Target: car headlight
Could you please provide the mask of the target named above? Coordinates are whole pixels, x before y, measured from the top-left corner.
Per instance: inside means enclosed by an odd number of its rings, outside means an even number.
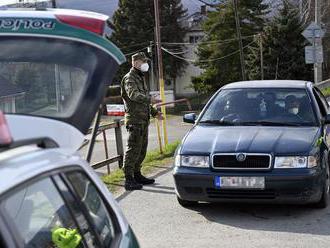
[[[318,162],[316,157],[314,156],[307,156],[309,157],[303,156],[289,156],[287,157],[275,157],[275,163],[274,168],[312,168],[316,166],[317,166]]]
[[[209,156],[193,156],[181,155],[177,155],[175,159],[175,166],[179,166],[196,167],[209,167]]]

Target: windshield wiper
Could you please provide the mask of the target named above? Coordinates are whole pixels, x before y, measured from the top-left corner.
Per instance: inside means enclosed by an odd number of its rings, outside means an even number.
[[[205,123],[209,124],[222,125],[226,126],[226,125],[230,126],[237,125],[238,123],[226,121],[220,120],[203,120],[198,123]]]
[[[246,125],[250,126],[251,124],[251,126],[255,125],[270,126],[301,126],[304,124],[296,123],[288,123],[280,122],[264,121],[252,121],[254,122],[250,121],[252,122],[241,122],[238,124],[242,125]]]

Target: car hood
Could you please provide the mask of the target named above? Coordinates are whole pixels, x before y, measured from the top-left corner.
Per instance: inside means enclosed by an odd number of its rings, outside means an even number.
[[[276,127],[254,126],[228,126],[224,127],[214,126],[204,126],[200,125],[194,127],[187,135],[184,140],[180,153],[183,154],[203,154],[226,153],[242,152],[249,153],[270,153],[276,155],[308,155],[314,143],[320,132],[320,128],[316,127]]]

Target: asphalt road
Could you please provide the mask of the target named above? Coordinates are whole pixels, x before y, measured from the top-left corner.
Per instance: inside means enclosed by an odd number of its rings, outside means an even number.
[[[168,139],[169,143],[171,143],[182,139],[184,136],[192,126],[191,124],[186,124],[182,122],[182,116],[170,116],[167,121],[167,127]],[[103,138],[102,134],[97,137],[97,141],[95,145],[92,157],[92,163],[94,163],[105,159],[105,154],[104,147]],[[149,139],[148,150],[154,150],[159,148],[156,125],[153,121],[149,127]],[[114,128],[106,131],[107,141],[109,152],[110,157],[116,156],[116,148]],[[127,139],[128,135],[125,127],[122,127],[122,137],[123,135],[124,150],[126,147]],[[87,151],[87,146],[81,152],[85,158]],[[118,163],[111,164],[111,168],[118,168]],[[103,169],[99,169],[98,172],[106,172],[105,166]],[[91,138],[88,135],[87,138]]]
[[[165,173],[156,178],[157,185],[146,187],[141,191],[135,191],[131,193],[125,193],[117,198],[122,209],[137,236],[142,248],[172,248],[176,247],[183,248],[205,247],[210,248],[228,247],[233,248],[283,247],[290,248],[321,248],[330,246],[330,208],[320,210],[305,206],[254,205],[238,204],[211,204],[205,203],[190,209],[183,208],[177,203],[174,188],[174,183],[169,169]]]

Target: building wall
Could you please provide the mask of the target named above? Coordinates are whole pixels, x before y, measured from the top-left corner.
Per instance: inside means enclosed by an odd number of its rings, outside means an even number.
[[[202,71],[199,67],[195,66],[192,62],[187,62],[189,63],[185,70],[184,74],[180,77],[177,78],[176,85],[176,95],[179,96],[188,96],[195,95],[196,93],[192,87],[192,83],[191,78],[195,76],[199,76],[202,72]],[[193,41],[193,44],[187,45],[186,48],[189,51],[183,56],[186,58],[190,60],[197,60],[197,54],[196,56],[198,38],[203,37],[204,33],[201,31],[196,30],[198,31],[189,31],[186,36],[185,41],[189,43]],[[190,37],[199,37],[197,38],[192,38]]]
[[[52,3],[51,0],[1,0],[0,2],[0,6],[15,7],[15,8],[18,7],[18,8],[23,7],[52,7]]]

